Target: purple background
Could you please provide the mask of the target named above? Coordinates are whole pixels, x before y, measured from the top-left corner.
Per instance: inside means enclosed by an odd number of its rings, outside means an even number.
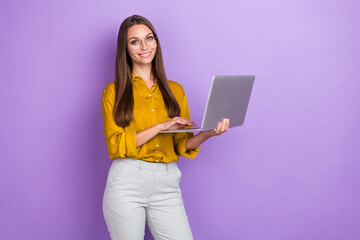
[[[151,21],[157,30],[162,47],[168,78],[182,84],[187,94],[193,120],[200,124],[212,76],[216,74],[255,74],[256,79],[244,127],[236,128],[203,144],[197,158],[193,160],[183,158],[178,162],[183,174],[181,185],[184,199],[195,239],[297,240],[326,239],[360,239],[360,143],[360,101],[359,92],[360,58],[359,1],[278,1],[274,0],[210,1],[102,1],[96,0],[56,1],[18,1],[2,0],[0,7],[1,46],[0,51],[1,106],[0,117],[1,124],[0,239],[75,239],[109,239],[101,207],[107,172],[110,164],[103,135],[101,108],[101,96],[103,88],[114,79],[114,63],[118,28],[124,19],[133,14],[143,15]],[[147,230],[146,239],[152,239]]]

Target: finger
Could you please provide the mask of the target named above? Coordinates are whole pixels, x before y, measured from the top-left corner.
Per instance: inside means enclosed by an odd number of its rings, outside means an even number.
[[[180,123],[175,123],[169,127],[169,129],[174,130],[180,129],[186,126],[188,126]]]
[[[218,135],[221,131],[222,123],[220,122],[218,122],[216,132]]]
[[[226,130],[230,129],[229,128],[229,126],[230,122],[229,119],[227,119],[226,124]]]
[[[178,129],[182,127],[187,126],[185,122],[184,124],[183,120],[182,122],[181,119],[173,119],[169,121],[169,123],[168,128],[177,129]]]
[[[183,118],[177,117],[172,120],[177,123],[185,124],[186,122]]]
[[[178,119],[177,123],[182,125],[178,128],[183,127],[192,126],[196,126],[196,124],[190,121],[190,123],[188,120],[184,119]]]
[[[187,119],[185,119],[181,117],[175,117],[171,119],[172,121],[180,123],[181,122],[182,123],[187,122]]]
[[[226,119],[223,119],[222,124],[221,132],[224,132],[226,128]]]
[[[183,119],[183,120],[187,125],[191,126],[196,125],[195,123],[190,120],[187,119]]]
[[[194,124],[192,122],[186,119],[181,119],[181,121],[184,125],[188,126],[192,126]]]
[[[229,123],[229,119],[224,119],[223,124],[223,130],[222,128],[223,132],[224,132],[228,130]]]
[[[186,120],[186,122],[188,126],[192,126],[195,127],[196,125],[196,123],[191,121],[192,120]]]
[[[183,120],[187,122],[187,124],[192,126],[196,126],[196,123],[192,121],[189,119],[182,118]]]

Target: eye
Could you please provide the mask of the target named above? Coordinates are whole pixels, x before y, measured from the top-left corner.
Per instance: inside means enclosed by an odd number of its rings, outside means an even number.
[[[152,36],[150,36],[146,39],[149,40],[153,40],[155,38]]]
[[[130,44],[135,45],[139,44],[139,41],[135,40],[131,42],[130,43]]]

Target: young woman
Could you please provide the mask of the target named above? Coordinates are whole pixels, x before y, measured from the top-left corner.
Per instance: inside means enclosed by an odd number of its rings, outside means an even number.
[[[113,240],[139,240],[144,238],[145,220],[155,239],[169,239],[188,240],[193,238],[184,206],[179,185],[181,174],[175,162],[182,156],[194,159],[198,152],[200,144],[209,138],[227,131],[229,124],[229,120],[225,119],[218,125],[217,129],[201,132],[195,136],[191,133],[158,133],[163,130],[171,130],[196,125],[191,120],[187,100],[183,89],[178,83],[168,80],[165,73],[159,39],[153,26],[145,17],[134,15],[124,20],[120,27],[117,46],[115,82],[109,83],[103,91],[102,106],[105,139],[110,157],[113,161],[109,171],[103,201],[103,212],[108,229]]]

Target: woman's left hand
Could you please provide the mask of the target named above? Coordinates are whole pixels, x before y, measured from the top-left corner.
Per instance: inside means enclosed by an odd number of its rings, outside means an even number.
[[[205,131],[206,135],[207,133],[209,137],[217,136],[227,131],[229,127],[229,119],[225,118],[221,121],[223,122],[218,122],[217,128],[215,128],[211,130]]]
[[[217,136],[227,131],[229,127],[229,119],[226,119],[226,118],[221,121],[223,122],[218,122],[217,128],[215,128],[211,130],[200,132],[200,133],[189,138],[186,143],[186,149],[189,150],[194,149],[198,147],[205,141],[209,138],[215,136]]]

